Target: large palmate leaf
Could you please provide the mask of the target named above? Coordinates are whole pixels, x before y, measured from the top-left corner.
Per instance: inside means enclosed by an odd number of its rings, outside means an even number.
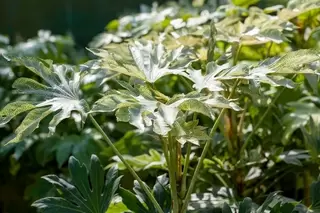
[[[254,7],[249,9],[249,16],[242,23],[240,17],[231,16],[224,19],[216,23],[217,32],[217,40],[231,43],[234,42],[241,43],[241,45],[253,45],[264,44],[268,42],[273,42],[278,44],[287,41],[286,34],[288,32],[292,32],[294,28],[294,25],[286,20],[281,20],[278,16],[274,16],[264,13],[262,9]]]
[[[178,119],[174,124],[174,126],[171,135],[176,137],[177,141],[183,145],[188,142],[198,145],[200,141],[205,141],[210,140],[210,138],[207,134],[206,132],[206,128],[198,125],[198,120],[186,122],[186,116],[183,116]]]
[[[292,89],[295,85],[291,79],[286,78],[287,75],[292,74],[318,74],[317,69],[312,68],[310,64],[313,62],[320,60],[320,52],[316,50],[307,49],[309,50],[301,50],[290,52],[279,58],[271,58],[264,61],[257,65],[242,63],[232,66],[228,64],[218,65],[214,62],[209,62],[206,67],[207,74],[202,76],[201,70],[195,70],[189,69],[187,78],[191,80],[194,84],[193,87],[199,91],[205,88],[211,91],[222,91],[223,89],[222,82],[227,80],[238,79],[248,80],[252,81],[256,84],[265,83],[274,86],[284,86]]]
[[[44,80],[45,84],[40,83],[30,78],[19,78],[14,82],[13,87],[20,93],[30,95],[29,101],[19,101],[8,104],[0,113],[0,126],[8,122],[16,116],[24,112],[30,111],[19,127],[15,130],[16,136],[9,142],[18,142],[33,132],[38,126],[40,121],[45,117],[52,113],[56,113],[49,124],[49,132],[54,133],[57,125],[64,119],[71,117],[72,113],[77,117],[77,121],[83,124],[86,118],[86,105],[84,100],[80,99],[80,73],[75,71],[74,67],[63,65],[56,65],[52,64],[52,61],[26,57],[19,57],[15,58],[10,58],[10,60],[26,67]]]
[[[315,121],[319,122],[320,114],[320,110],[314,103],[306,102],[302,101],[304,100],[298,100],[300,101],[287,103],[288,108],[289,106],[290,112],[284,115],[282,119],[284,130],[282,141],[283,144],[287,144],[289,141],[293,132],[298,129],[306,125],[310,119],[311,118]]]
[[[109,48],[106,53],[102,54],[102,52],[93,52],[101,57],[103,61],[102,66],[112,71],[120,73],[140,79],[147,82],[153,83],[162,77],[166,75],[175,74],[184,75],[184,71],[191,61],[187,55],[183,46],[173,50],[167,50],[162,43],[154,44],[150,41],[135,41],[134,43],[130,44],[127,51],[124,46],[123,52],[119,49],[113,48]],[[128,58],[128,49],[131,57]]]
[[[214,108],[231,108],[235,110],[240,110],[240,108],[234,103],[226,99],[222,96],[204,96],[198,93],[185,95],[181,95],[178,97],[172,98],[166,105],[153,98],[151,93],[147,88],[143,86],[136,89],[127,84],[120,83],[129,90],[117,90],[119,91],[112,90],[108,91],[106,95],[97,101],[94,105],[91,111],[92,113],[99,112],[111,112],[115,111],[116,113],[117,120],[123,122],[128,122],[143,131],[147,130],[151,126],[154,132],[160,135],[166,135],[172,128],[178,116],[178,114],[181,110],[186,111],[198,112],[208,116],[209,118],[214,118]]]
[[[320,2],[317,0],[289,0],[286,8],[282,9],[278,15],[281,19],[286,20],[290,20],[297,17],[304,19],[310,19],[307,21],[310,21],[313,15],[315,17],[319,14],[320,10]]]
[[[153,149],[149,149],[149,154],[144,154],[136,156],[126,155],[123,156],[127,163],[132,166],[132,168],[136,171],[151,169],[160,169],[167,170],[167,165],[165,159],[166,158],[157,151]],[[112,159],[117,162],[115,162],[108,165],[107,168],[111,167],[115,165],[120,169],[118,170],[123,170],[127,169],[125,165],[122,162],[117,156],[112,157]]]
[[[91,112],[111,112],[116,111],[116,116],[118,121],[124,122],[128,122],[143,131],[148,127],[152,126],[151,115],[156,111],[158,102],[149,94],[145,94],[137,92],[137,93],[124,90],[109,90],[105,96],[97,101],[92,108]]]
[[[304,136],[304,138],[307,148],[309,148],[311,156],[316,160],[317,159],[320,152],[320,137],[319,120],[320,118],[318,117],[314,118],[310,116],[310,118],[308,128],[303,127],[301,128]]]
[[[117,169],[113,167],[108,171],[106,175],[97,156],[93,155],[92,156],[89,170],[84,164],[81,165],[79,161],[74,157],[70,157],[69,162],[69,172],[70,172],[72,181],[70,183],[54,175],[49,175],[42,177],[46,180],[54,185],[60,193],[62,197],[47,197],[36,201],[31,205],[38,208],[40,212],[47,213],[57,213],[55,212],[64,213],[105,213],[108,208],[113,197],[118,188],[121,177],[118,177]]]

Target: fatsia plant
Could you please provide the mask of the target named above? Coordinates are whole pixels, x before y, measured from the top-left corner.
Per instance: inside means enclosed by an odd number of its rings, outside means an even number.
[[[1,117],[1,124],[5,124],[18,115],[24,112],[30,111],[16,130],[13,138],[8,143],[20,142],[23,139],[29,136],[33,131],[39,127],[39,122],[52,113],[57,112],[49,123],[49,132],[54,133],[57,125],[64,119],[71,117],[72,113],[76,113],[73,116],[76,122],[79,122],[83,125],[87,116],[88,108],[86,101],[80,98],[80,91],[81,76],[79,72],[76,72],[74,68],[64,65],[56,65],[52,64],[52,61],[33,58],[20,57],[10,58],[6,56],[7,59],[12,60],[25,66],[46,82],[47,86],[29,78],[18,78],[13,85],[17,90],[27,95],[35,96],[33,100],[13,102],[6,105],[0,113]],[[93,117],[89,115],[94,125],[114,151],[129,169],[150,198],[153,201],[156,208],[162,211],[149,190],[131,167],[125,160]]]
[[[75,158],[70,156],[69,163],[69,170],[71,177],[71,182],[68,182],[55,175],[49,175],[42,177],[47,181],[53,184],[56,188],[60,197],[47,197],[36,201],[32,205],[44,213],[51,213],[55,212],[68,213],[83,212],[106,213],[111,201],[114,197],[116,192],[118,189],[121,176],[119,178],[117,168],[113,167],[106,173],[103,169],[97,156],[93,155],[91,157],[90,167],[88,168],[83,164],[82,164]]]
[[[296,34],[301,35],[291,18],[281,19],[281,9],[271,10],[278,15],[271,15],[264,10],[248,6],[254,2],[234,1],[235,4],[246,8],[227,6],[213,13],[201,11],[200,15],[178,13],[171,7],[157,14],[155,10],[135,16],[124,17],[112,26],[107,26],[115,31],[112,37],[108,36],[104,38],[108,42],[120,42],[120,38],[139,37],[143,34],[147,34],[155,24],[162,23],[161,30],[165,34],[160,34],[155,30],[143,38],[106,46],[104,49],[94,49],[90,50],[100,59],[88,62],[84,69],[88,72],[93,71],[90,76],[103,85],[111,86],[104,89],[101,97],[90,107],[82,97],[80,86],[84,72],[77,72],[77,68],[64,65],[53,65],[50,61],[26,58],[12,58],[13,62],[24,65],[39,76],[45,83],[39,83],[33,79],[25,78],[18,79],[13,86],[27,96],[21,96],[21,101],[9,104],[0,112],[2,123],[6,123],[21,113],[30,111],[16,131],[16,136],[11,142],[17,142],[30,135],[38,126],[41,120],[51,114],[55,114],[49,124],[49,131],[54,134],[56,126],[63,120],[70,117],[83,124],[88,117],[115,154],[136,180],[134,190],[137,196],[130,192],[122,190],[123,203],[131,210],[137,212],[164,212],[183,213],[187,211],[192,194],[195,190],[203,162],[217,134],[224,136],[226,149],[222,153],[226,160],[215,159],[221,168],[230,171],[234,186],[238,188],[243,187],[248,160],[262,166],[256,154],[262,152],[252,142],[255,135],[270,135],[269,129],[261,130],[261,126],[284,90],[282,87],[291,89],[297,86],[297,79],[305,74],[316,76],[319,70],[314,64],[320,59],[319,49],[299,49],[299,45],[286,42]],[[170,195],[171,203],[165,195],[165,201],[145,184],[134,170],[142,170],[121,154],[97,121],[93,118],[93,114],[109,115],[114,113],[118,122],[127,122],[144,134],[150,134],[154,138],[153,142],[162,147],[162,153],[154,154],[167,168],[169,175],[169,187],[167,178],[159,180]],[[267,96],[265,111],[258,119],[247,119],[248,112],[255,97],[261,98],[262,94]],[[245,199],[240,205],[239,212],[250,212],[254,210],[250,199]],[[258,56],[244,57],[247,61],[241,61],[241,54],[247,54],[248,50],[261,48],[265,48]],[[202,145],[203,149],[199,157],[193,158],[197,165],[194,169],[191,164],[193,147],[198,154]],[[167,43],[168,33],[178,42]],[[184,15],[173,22],[169,19],[177,14]],[[281,154],[271,154],[260,159],[270,158]],[[283,158],[289,161],[291,156],[284,154]],[[256,211],[263,213],[267,208],[263,207]],[[103,71],[108,75],[96,76]],[[287,153],[283,149],[275,153]],[[300,159],[306,156],[302,150]],[[313,140],[308,133],[306,139]],[[243,197],[242,192],[234,196]],[[225,211],[231,212],[230,208],[225,207]],[[263,172],[262,168],[253,170]],[[164,87],[172,87],[168,91]],[[131,198],[131,203],[125,198]],[[314,7],[307,4],[307,8]],[[219,178],[224,185],[224,180]],[[209,20],[213,21],[208,25]]]
[[[1,125],[5,124],[18,115],[25,112],[29,112],[15,132],[15,137],[8,142],[9,143],[18,142],[31,134],[39,125],[40,121],[52,113],[56,113],[49,124],[49,129],[50,133],[54,133],[57,125],[63,120],[70,117],[72,113],[75,113],[75,120],[78,122],[84,123],[87,116],[85,100],[80,99],[79,89],[81,77],[79,72],[76,72],[74,67],[63,65],[55,65],[49,60],[39,60],[34,58],[22,57],[15,58],[9,59],[28,68],[33,72],[44,80],[47,85],[38,82],[30,78],[19,78],[14,82],[13,87],[21,94],[33,95],[37,97],[33,99],[13,102],[8,104],[0,113],[1,117]]]
[[[152,127],[153,132],[160,137],[168,166],[171,189],[171,196],[173,200],[173,212],[185,211],[187,207],[201,165],[210,145],[210,140],[214,135],[221,119],[227,109],[240,110],[234,100],[230,100],[237,90],[239,84],[252,84],[257,87],[266,84],[273,86],[284,86],[292,89],[295,85],[291,79],[295,74],[316,73],[316,71],[310,68],[310,63],[319,60],[319,52],[315,50],[300,50],[285,54],[281,57],[271,58],[259,63],[237,63],[237,51],[235,51],[233,64],[218,65],[214,62],[208,62],[203,76],[202,70],[195,70],[190,63],[194,60],[189,58],[189,63],[180,64],[179,73],[169,69],[168,74],[174,74],[190,80],[195,84],[189,86],[197,90],[187,94],[176,94],[171,98],[161,92],[156,86],[156,82],[166,77],[166,69],[161,69],[161,61],[170,59],[173,64],[179,65],[179,62],[174,63],[177,57],[163,58],[162,48],[157,49],[161,52],[154,53],[150,50],[156,49],[161,44],[148,42],[134,42],[138,44],[133,50],[131,46],[122,46],[122,51],[113,47],[96,51],[97,55],[101,57],[101,66],[120,74],[131,77],[130,84],[118,82],[126,90],[122,91],[110,90],[106,95],[95,103],[91,112],[96,113],[116,111],[117,120],[128,122],[143,131],[147,131],[148,127]],[[188,164],[190,156],[190,143],[198,144],[204,140],[206,144],[190,182],[189,189],[186,191],[186,176],[188,172]],[[216,120],[208,136],[204,128],[198,126],[196,113],[200,113]],[[181,147],[187,143],[187,154],[185,157],[184,168],[182,171],[182,158]],[[242,156],[251,138],[250,134],[241,149]],[[194,113],[194,121],[189,123],[184,117],[189,114]],[[218,94],[219,91],[227,91],[228,99]],[[218,108],[223,108],[218,117],[215,116]],[[231,88],[229,83],[234,84]]]

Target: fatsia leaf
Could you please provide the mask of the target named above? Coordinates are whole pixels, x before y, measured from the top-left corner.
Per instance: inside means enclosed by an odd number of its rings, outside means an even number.
[[[0,125],[3,125],[7,123],[13,118],[22,113],[25,112],[29,111],[35,108],[36,107],[32,104],[28,102],[22,101],[18,101],[10,103],[3,108],[0,112]]]
[[[316,212],[318,212],[320,209],[320,182],[319,180],[317,181],[312,183],[310,189],[311,187],[310,193],[312,205],[311,203],[311,209],[315,211]]]
[[[244,199],[241,203],[240,201],[239,208],[239,213],[251,213],[252,209],[252,204],[253,206],[251,198],[244,198]]]
[[[151,97],[146,97],[141,94],[137,94],[124,90],[117,91],[113,90],[109,90],[105,96],[97,101],[94,105],[91,111],[92,113],[97,112],[109,112],[116,111],[117,121],[128,122],[143,131],[148,127],[152,126],[151,117],[150,119],[151,114],[155,112],[158,103],[155,99],[151,99]]]
[[[166,75],[175,74],[181,75],[185,75],[184,71],[191,62],[187,55],[183,46],[173,50],[167,50],[162,43],[155,44],[150,41],[145,42],[143,41],[136,41],[128,46],[131,58],[128,58],[127,49],[122,52],[113,48],[108,49],[107,53],[103,55],[98,53],[97,55],[102,57],[103,63],[101,65],[112,71],[117,72],[140,79],[147,82],[153,83],[162,77]]]
[[[232,213],[232,211],[230,207],[227,203],[225,203],[223,204],[222,213]]]
[[[36,108],[29,112],[27,115],[15,131],[15,137],[8,142],[9,143],[14,143],[22,141],[25,137],[29,136],[33,131],[39,127],[39,125],[40,121],[51,113],[50,109],[46,107],[44,108]]]
[[[307,73],[313,73],[317,72],[315,70],[307,69],[306,65],[310,64],[312,62],[319,61],[320,59],[320,51],[312,49],[303,49],[295,51],[294,51],[287,53],[283,56],[276,60],[272,63],[267,66],[277,74],[288,74]]]
[[[139,184],[135,180],[134,185],[134,189],[135,194],[127,190],[120,187],[119,193],[123,200],[123,202],[132,212],[137,213],[156,213],[158,212],[154,206],[153,205],[151,201],[142,189],[141,189]],[[153,188],[153,194],[155,198],[161,207],[164,213],[170,213],[171,211],[171,203],[172,203],[168,181],[168,179],[165,174],[161,176],[157,177],[156,183],[155,184]]]
[[[172,126],[176,120],[179,110],[178,108],[171,105],[160,104],[158,108],[158,112],[155,112],[154,114],[155,118],[154,120],[153,131],[158,134],[161,135],[167,135],[167,133],[171,130]]]
[[[149,149],[149,154],[144,154],[135,156],[125,155],[123,156],[126,161],[132,166],[135,171],[145,170],[153,168],[158,169],[167,169],[165,159],[163,155],[162,155],[157,151],[153,149]],[[111,167],[115,165],[120,169],[118,170],[123,170],[127,169],[125,165],[122,162],[116,155],[112,159],[117,162],[108,165],[107,168]]]
[[[122,197],[123,201],[123,202],[127,207],[127,208],[136,213],[140,212],[143,213],[149,213],[148,209],[143,205],[135,195],[135,194],[121,187],[120,187],[119,191],[119,195]]]
[[[315,121],[319,121],[320,115],[320,109],[313,103],[303,102],[302,100],[298,100],[300,101],[287,103],[287,105],[291,110],[292,111],[284,115],[282,119],[284,130],[282,141],[283,144],[287,144],[293,132],[302,127],[306,125],[310,119],[311,118]]]
[[[70,156],[69,163],[69,172],[70,172],[72,181],[70,183],[54,175],[49,175],[42,177],[46,180],[53,184],[61,193],[61,197],[51,197],[43,198],[34,202],[32,205],[40,210],[40,212],[47,213],[52,213],[56,212],[65,213],[77,213],[81,212],[85,213],[89,212],[96,213],[105,213],[118,188],[121,177],[118,177],[118,173],[116,168],[110,168],[106,175],[97,156],[92,155],[91,159],[90,168],[88,169],[75,158]]]
[[[320,152],[320,134],[319,127],[320,121],[319,123],[319,118],[315,118],[315,120],[310,116],[309,124],[308,126],[309,131],[304,127],[301,128],[302,132],[303,132],[304,138],[307,148],[309,148],[311,156],[315,159],[317,159]]]
[[[264,213],[268,208],[272,201],[273,202],[275,200],[279,192],[274,192],[270,194],[269,194],[265,201],[263,203],[256,211],[258,213]]]
[[[35,100],[31,98],[30,103],[34,103],[35,108],[45,108],[50,107],[50,112],[56,113],[49,124],[49,129],[50,133],[54,133],[57,125],[63,120],[70,117],[72,113],[77,113],[81,118],[81,124],[84,124],[87,114],[86,104],[84,100],[80,99],[80,85],[81,81],[80,72],[75,71],[75,67],[64,65],[56,65],[52,64],[52,61],[26,57],[13,57],[8,59],[11,60],[19,65],[25,66],[43,79],[46,85],[39,83],[32,79],[26,78],[19,78],[14,82],[13,87],[19,92],[23,94],[30,94],[35,96]],[[26,104],[16,108],[12,115],[16,115],[15,112],[24,111]],[[26,136],[26,134],[21,134]]]
[[[259,2],[261,0],[232,0],[232,3],[237,6],[247,7],[254,4]]]
[[[293,88],[295,85],[291,79],[286,78],[286,75],[291,74],[318,74],[316,69],[312,69],[310,65],[313,62],[320,60],[320,52],[316,50],[307,49],[309,50],[301,50],[290,52],[279,58],[274,58],[268,59],[257,65],[253,65],[242,63],[240,63],[234,66],[227,64],[220,66],[215,63],[217,62],[209,62],[206,67],[206,75],[202,75],[201,70],[195,70],[189,69],[187,78],[191,80],[194,84],[193,87],[199,91],[205,88],[211,91],[222,91],[223,89],[221,82],[234,79],[240,79],[252,81],[256,84],[265,83],[275,86],[283,86],[289,88]]]
[[[155,198],[164,211],[165,213],[169,213],[171,209],[172,202],[171,197],[169,186],[169,180],[166,174],[162,175],[157,177],[156,182],[153,188],[153,193]]]
[[[186,122],[186,116],[183,116],[178,119],[174,124],[171,135],[177,137],[177,141],[183,145],[188,142],[195,144],[195,145],[199,145],[199,141],[209,140],[211,139],[207,134],[205,130],[206,130],[206,128],[198,125],[198,121],[192,121]]]

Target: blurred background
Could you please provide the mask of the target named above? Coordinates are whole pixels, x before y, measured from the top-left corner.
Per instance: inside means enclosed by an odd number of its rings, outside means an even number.
[[[83,46],[87,45],[94,36],[103,31],[103,30],[107,23],[121,15],[133,12],[138,12],[141,4],[152,5],[152,0],[120,0],[116,1],[112,0],[57,0],[53,1],[33,0],[0,0],[0,34],[5,34],[14,39],[19,39],[19,37],[28,38],[36,36],[39,29],[44,29],[52,31],[53,34],[62,34],[71,33],[74,37],[76,44]],[[159,4],[166,2],[168,0],[157,0]]]

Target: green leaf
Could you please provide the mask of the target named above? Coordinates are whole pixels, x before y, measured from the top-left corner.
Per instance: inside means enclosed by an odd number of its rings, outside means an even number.
[[[225,203],[223,204],[222,213],[232,213],[232,211],[230,207],[227,203]]]
[[[191,62],[191,58],[190,60],[184,51],[183,46],[173,50],[167,50],[162,43],[154,44],[150,41],[136,41],[129,45],[128,49],[121,52],[117,49],[111,48],[108,49],[107,54],[96,53],[96,55],[101,56],[103,61],[102,66],[112,71],[116,72],[137,78],[147,82],[153,83],[162,77],[166,75],[174,74],[179,75],[185,75],[184,71]],[[127,53],[129,49],[130,56],[129,58]],[[122,48],[126,48],[124,45]]]
[[[113,201],[116,199],[114,199],[111,203],[106,213],[123,213],[127,212],[125,213],[129,212],[129,210],[126,206],[121,200],[121,202],[117,201]]]
[[[80,119],[79,119],[82,125],[84,124],[87,114],[86,115],[87,107],[85,101],[80,98],[80,73],[75,71],[75,67],[64,65],[56,65],[52,64],[52,61],[47,61],[39,59],[27,57],[13,57],[8,59],[26,67],[39,76],[45,81],[47,85],[41,84],[32,79],[26,78],[20,78],[16,80],[13,86],[15,88],[22,94],[31,94],[38,97],[41,101],[34,107],[38,108],[50,106],[50,112],[56,112],[49,124],[49,129],[50,135],[54,133],[57,125],[63,120],[70,117],[72,113],[76,113]]]
[[[300,101],[287,103],[287,107],[288,105],[290,107],[292,111],[288,113],[283,116],[282,121],[284,127],[284,131],[282,139],[282,144],[287,144],[290,139],[290,138],[294,131],[306,125],[310,119],[311,117],[315,120],[313,121],[318,121],[320,117],[320,109],[313,103],[304,102],[303,100],[298,100]]]
[[[206,130],[206,128],[198,125],[198,121],[191,121],[187,122],[186,120],[186,116],[180,118],[175,122],[174,127],[171,133],[171,134],[177,138],[177,141],[183,145],[188,142],[192,143],[196,145],[199,145],[199,141],[206,141],[212,139],[207,135]]]
[[[74,157],[70,157],[69,164],[69,172],[70,172],[72,181],[69,183],[62,179],[54,175],[48,175],[43,178],[54,185],[61,193],[61,197],[49,197],[38,200],[31,205],[35,207],[41,212],[46,213],[58,212],[63,213],[89,212],[96,213],[105,213],[108,208],[115,193],[118,188],[121,177],[118,177],[118,173],[116,168],[111,168],[106,175],[96,155],[92,155],[91,159],[90,168],[89,170],[76,159]]]
[[[232,0],[232,3],[237,6],[245,7],[249,7],[249,6],[257,3],[261,0]]]
[[[169,185],[169,180],[166,174],[163,175],[159,176],[158,176],[156,180],[156,182],[153,188],[153,194],[155,198],[164,211],[164,213],[170,213],[171,211],[172,202]]]
[[[62,142],[64,143],[60,144],[59,145],[56,151],[56,158],[58,165],[58,166],[60,169],[67,160],[72,152],[73,144],[71,143]],[[74,139],[76,139],[75,137]]]
[[[18,115],[24,112],[29,111],[35,108],[36,107],[32,104],[28,102],[22,101],[18,101],[7,104],[0,112],[0,125],[3,125],[7,123],[12,119]]]
[[[311,189],[310,193],[311,199],[311,209],[317,212],[318,211],[320,211],[320,182],[319,180],[317,181],[312,183],[310,187]]]
[[[8,142],[9,143],[14,143],[22,141],[25,137],[29,136],[33,131],[39,127],[39,124],[41,120],[53,112],[48,108],[46,107],[44,108],[37,108],[30,111],[19,126],[15,131],[15,137]]]
[[[133,193],[128,190],[124,189],[125,188],[120,187],[119,191],[119,195],[122,197],[123,201],[123,202],[128,208],[129,209],[135,213],[149,213],[148,209],[147,209]]]
[[[300,50],[294,51],[287,53],[272,63],[267,66],[277,74],[288,74],[307,73],[314,73],[316,72],[304,66],[312,62],[319,61],[320,59],[320,51],[312,49],[302,49]]]
[[[251,213],[252,209],[252,202],[251,198],[244,198],[244,199],[241,203],[240,201],[239,208],[239,213]]]
[[[123,156],[126,161],[127,161],[129,165],[131,165],[135,171],[145,170],[154,168],[157,169],[162,169],[166,170],[166,163],[164,157],[157,151],[153,149],[149,149],[149,154],[144,154],[135,156],[125,155]],[[117,161],[107,166],[109,167],[116,165],[120,168],[118,169],[121,170],[127,169],[123,163],[122,163],[118,157],[113,157],[113,160]]]
[[[268,196],[261,206],[257,209],[257,213],[264,213],[268,208],[272,201],[273,202],[275,200],[277,195],[278,195],[278,192],[274,192],[268,195]]]
[[[158,134],[161,135],[167,135],[168,132],[172,129],[172,125],[173,125],[177,117],[179,110],[179,109],[173,106],[163,104],[160,104],[159,108],[158,106],[158,112],[155,112],[154,115],[155,117],[153,127],[153,131]]]

